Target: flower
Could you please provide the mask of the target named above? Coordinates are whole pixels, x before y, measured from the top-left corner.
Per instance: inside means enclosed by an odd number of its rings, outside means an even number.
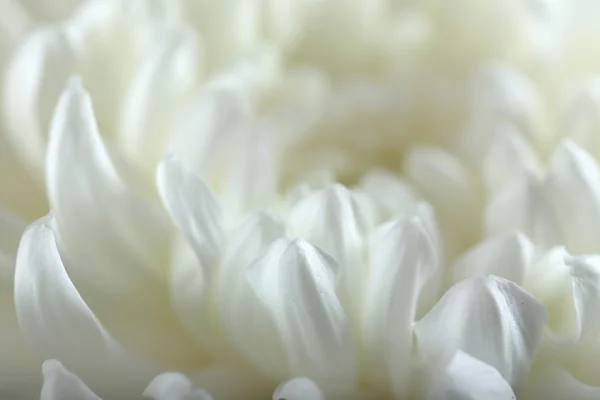
[[[32,223],[23,234],[16,258],[14,250],[25,223],[2,213],[1,266],[10,280],[15,262],[14,305],[23,337],[44,363],[42,400],[54,400],[68,395],[84,398],[235,398],[265,396],[318,399],[335,397],[502,398],[577,395],[595,397],[600,385],[593,370],[597,344],[598,262],[594,247],[598,166],[580,145],[594,150],[595,101],[593,80],[576,92],[565,121],[578,145],[552,129],[566,88],[586,70],[578,62],[587,59],[574,40],[572,18],[588,8],[576,3],[461,0],[458,4],[356,1],[350,7],[336,2],[161,2],[108,0],[84,2],[56,25],[39,26],[20,39],[5,68],[3,118],[12,159],[30,181],[15,179],[32,202],[19,202],[21,194],[2,203],[28,222],[44,209],[43,187],[52,213]],[[573,64],[555,65],[562,53],[573,55]],[[573,208],[565,193],[578,193],[579,207]],[[555,149],[546,168],[540,160]],[[464,9],[479,16],[465,19]]]

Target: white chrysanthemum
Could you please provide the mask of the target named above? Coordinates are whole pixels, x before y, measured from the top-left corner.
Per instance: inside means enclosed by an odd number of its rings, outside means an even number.
[[[391,208],[375,200],[366,188],[348,189],[336,184],[291,196],[289,206],[275,199],[272,207],[281,217],[260,210],[240,219],[222,206],[202,181],[170,157],[160,164],[156,181],[165,208],[186,242],[176,241],[169,269],[165,269],[170,231],[161,209],[126,187],[117,174],[99,137],[89,99],[74,79],[63,94],[54,117],[48,155],[47,182],[53,214],[34,223],[24,234],[18,256],[15,283],[16,308],[23,334],[41,357],[61,360],[98,393],[120,397],[143,391],[142,383],[164,368],[201,372],[194,381],[218,399],[267,395],[281,382],[298,376],[311,379],[325,396],[444,396],[448,393],[494,393],[504,399],[523,387],[547,318],[543,306],[514,283],[500,277],[472,275],[449,290],[438,303],[446,280],[437,228],[429,207],[410,200]],[[56,363],[47,365],[45,394],[67,389],[53,374],[68,376]],[[476,387],[462,375],[465,368],[489,382]],[[398,180],[382,175],[386,185],[404,189]],[[201,376],[218,367],[218,378]],[[501,310],[490,315],[489,307]],[[96,209],[85,210],[92,201]],[[442,325],[447,334],[439,336]]]
[[[35,25],[18,2],[5,0],[0,21],[12,40],[0,48],[4,67],[2,121],[12,152],[0,162],[26,171],[2,174],[2,204],[27,220],[45,210],[45,188],[52,214],[33,223],[23,235],[16,263],[15,300],[21,330],[36,355],[45,361],[42,399],[102,398],[209,399],[268,397],[291,399],[405,397],[480,399],[597,396],[600,384],[593,367],[597,354],[598,257],[568,255],[594,252],[599,169],[591,156],[564,135],[595,153],[596,102],[594,80],[587,81],[565,108],[561,103],[573,81],[593,70],[598,57],[581,43],[598,12],[584,2],[464,0],[449,5],[434,1],[306,1],[166,2],[110,0],[85,2],[71,12],[71,3],[38,14],[59,24]],[[0,262],[10,282],[17,241],[25,224],[7,213],[1,215]],[[5,373],[7,397],[33,376]],[[7,333],[8,357],[23,359]],[[380,168],[405,172],[406,181]],[[7,316],[10,335],[19,335]],[[465,256],[458,255],[487,237]]]

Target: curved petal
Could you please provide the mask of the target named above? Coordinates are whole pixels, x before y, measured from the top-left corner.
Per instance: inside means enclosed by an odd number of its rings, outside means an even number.
[[[213,400],[213,397],[209,393],[202,389],[194,387],[190,380],[180,373],[166,373],[158,376],[153,379],[143,393],[144,396],[156,400]]]
[[[97,120],[102,129],[103,136],[114,138],[118,133],[120,116],[124,107],[125,94],[136,70],[151,46],[155,45],[157,34],[163,26],[160,21],[170,14],[170,7],[160,7],[176,2],[154,1],[141,1],[105,0],[103,1],[85,1],[63,25],[69,41],[77,56],[78,70],[93,98]],[[155,8],[160,8],[156,13]]]
[[[482,399],[497,400],[517,400],[510,386],[498,372],[495,368],[472,357],[466,353],[459,350],[449,364],[442,380],[436,384],[432,390],[428,392],[426,400],[478,400]]]
[[[422,192],[424,196],[437,212],[437,218],[445,238],[447,257],[452,257],[471,245],[479,231],[479,211],[481,207],[475,184],[469,172],[456,157],[439,149],[427,148],[416,148],[409,153],[406,168],[409,177]],[[463,227],[460,231],[455,230],[456,225]]]
[[[273,242],[285,236],[285,225],[278,217],[264,212],[257,212],[249,215],[233,233],[225,249],[216,290],[218,314],[226,333],[234,333],[230,339],[235,343],[242,343],[244,332],[240,332],[239,327],[252,324],[254,316],[249,313],[241,314],[237,311],[243,306],[246,299],[244,295],[244,273],[250,264],[260,257]]]
[[[544,307],[517,285],[505,279],[494,276],[471,278],[461,282],[450,288],[435,307],[414,326],[422,355],[427,359],[449,360],[456,350],[461,350],[497,369],[507,382],[516,390],[521,386],[529,371],[548,317]]]
[[[173,158],[169,157],[160,164],[157,174],[157,185],[164,204],[177,228],[182,232],[194,250],[203,269],[210,275],[217,268],[222,244],[224,225],[222,209],[209,187],[197,176],[193,173],[184,169],[182,165]]]
[[[208,86],[198,93],[189,106],[186,107],[176,122],[173,134],[169,144],[170,151],[189,169],[201,175],[205,179],[215,178],[228,166],[231,147],[236,145],[246,121],[247,106],[243,101],[242,95],[233,89],[219,86],[213,87]]]
[[[273,204],[276,198],[278,185],[279,172],[276,166],[271,144],[263,137],[254,137],[237,144],[232,154],[233,163],[229,166],[222,191],[223,195],[223,200],[230,212],[232,219],[242,216],[246,212],[261,210]]]
[[[340,184],[334,184],[313,193],[300,201],[293,207],[288,216],[288,224],[291,234],[304,238],[332,255],[341,267],[339,281],[340,297],[348,309],[357,308],[362,300],[362,290],[365,274],[363,265],[366,261],[366,256],[364,239],[370,231],[369,216],[373,204],[367,203],[361,203],[358,196]]]
[[[40,400],[102,400],[90,390],[81,379],[74,374],[66,370],[62,364],[56,360],[48,360],[43,363],[42,370],[43,368],[44,384],[41,393]]]
[[[34,397],[39,393],[39,385],[40,363],[32,353],[18,325],[15,309],[14,298],[14,279],[16,255],[20,238],[25,227],[24,223],[12,215],[0,209],[0,357],[0,397],[20,399],[26,399]]]
[[[563,251],[555,255],[554,258],[562,256],[559,260],[553,259],[553,255],[548,255],[545,259],[545,264],[537,266],[538,272],[530,278],[533,282],[529,285],[535,290],[540,291],[549,309],[553,310],[550,339],[553,345],[557,347],[562,354],[568,357],[576,357],[582,353],[594,348],[600,329],[600,256],[570,256]],[[551,298],[549,289],[553,289]],[[541,289],[546,289],[543,293]]]
[[[201,263],[193,250],[186,240],[182,238],[175,238],[172,248],[171,267],[169,281],[172,306],[182,324],[189,332],[205,351],[210,351],[213,355],[220,351],[216,341],[218,339],[214,332],[214,325],[211,319],[210,302],[211,275]]]
[[[314,384],[311,380],[304,378],[294,378],[294,379],[284,382],[277,387],[273,395],[273,400],[279,400],[283,399],[288,400],[325,400],[325,397],[317,385]]]
[[[454,283],[458,281],[479,275],[494,275],[502,277],[511,281],[521,286],[527,270],[533,259],[534,248],[526,236],[516,233],[493,237],[481,243],[457,260],[453,267]]]
[[[539,161],[531,146],[517,129],[508,125],[497,136],[490,147],[490,150],[484,161],[483,170],[483,176],[489,193],[495,194],[500,190],[508,183],[525,173],[530,173],[536,175],[541,172],[541,166]]]
[[[243,342],[238,343],[240,348],[253,363],[269,373],[273,379],[301,375],[329,385],[341,386],[354,385],[357,372],[357,363],[355,345],[347,318],[334,290],[334,270],[338,268],[334,260],[322,251],[300,239],[281,238],[270,245],[264,254],[246,269],[247,298],[244,308],[238,310],[239,313],[250,313],[255,316],[253,326],[246,327]]]
[[[53,217],[49,216],[41,219],[32,224],[24,234],[19,248],[15,278],[15,302],[19,324],[26,339],[37,354],[43,359],[60,359],[71,369],[75,371],[99,393],[109,393],[115,389],[117,394],[122,390],[130,394],[140,394],[149,377],[156,375],[156,369],[152,366],[132,358],[110,335],[84,301],[70,279],[65,269],[57,247],[54,228],[55,222]]]
[[[580,346],[587,344],[595,344],[600,332],[600,256],[590,256],[586,257],[573,257],[566,260],[571,269],[571,274],[574,306],[577,317],[577,328],[575,333],[574,340]]]
[[[16,52],[7,68],[4,83],[3,104],[4,116],[8,137],[21,158],[26,161],[35,173],[43,176],[48,132],[53,110],[57,100],[68,78],[74,71],[74,57],[71,49],[63,33],[59,29],[44,27],[31,32]]]
[[[133,79],[125,96],[119,137],[122,150],[140,166],[153,168],[162,157],[166,139],[171,132],[175,117],[182,104],[200,79],[201,49],[194,32],[182,29],[167,32],[160,38],[156,46],[142,63],[140,69],[133,74]]]
[[[597,238],[600,233],[600,169],[594,159],[584,150],[569,140],[565,140],[554,153],[550,161],[548,172],[549,187],[553,196],[555,208],[564,238],[564,242],[569,251],[576,253],[592,253],[600,250]]]
[[[416,203],[416,193],[409,185],[394,174],[385,170],[376,170],[368,173],[361,179],[361,187],[377,202],[384,220],[390,220],[404,217],[413,211]]]
[[[579,146],[586,149],[596,155],[600,155],[600,122],[600,80],[596,77],[587,80],[573,91],[565,107],[565,111],[563,123],[564,136],[572,138]]]
[[[20,238],[26,226],[25,223],[15,216],[0,208],[0,291],[3,292],[7,291],[12,292],[14,277],[14,268],[17,250]]]
[[[532,175],[525,175],[504,186],[489,202],[485,211],[485,229],[487,236],[493,236],[507,234],[515,232],[522,232],[537,246],[543,250],[547,250],[563,242],[550,191],[546,182]]]
[[[82,88],[79,79],[73,78],[64,90],[54,115],[47,159],[47,183],[49,200],[57,222],[57,238],[67,271],[85,300],[111,332],[134,351],[157,358],[162,362],[176,365],[199,362],[193,351],[194,345],[171,310],[166,281],[170,229],[166,215],[159,205],[141,197],[122,181],[101,139],[95,119],[90,97]]]
[[[438,264],[431,242],[419,218],[412,217],[402,221],[386,224],[375,233],[371,246],[371,258],[362,319],[362,335],[370,376],[379,386],[394,385],[395,394],[401,397],[406,394],[397,391],[406,387],[413,348],[413,335],[412,328],[416,314],[418,301],[422,290],[437,270]]]

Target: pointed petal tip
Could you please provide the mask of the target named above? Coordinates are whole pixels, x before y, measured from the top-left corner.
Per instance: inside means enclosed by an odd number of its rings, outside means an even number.
[[[65,370],[63,364],[59,361],[55,359],[47,359],[49,360],[45,360],[42,364],[42,372],[45,378],[49,375],[53,374],[57,371]]]

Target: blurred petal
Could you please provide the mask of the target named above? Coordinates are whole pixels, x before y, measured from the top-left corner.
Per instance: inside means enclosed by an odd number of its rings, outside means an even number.
[[[173,136],[169,145],[171,150],[175,155],[187,168],[201,175],[204,179],[216,178],[213,174],[223,173],[218,168],[225,168],[230,161],[227,156],[229,152],[239,138],[246,116],[247,110],[240,94],[228,88],[217,87],[213,88],[209,87],[201,91],[189,106],[185,108],[175,126]]]
[[[566,247],[573,253],[592,253],[600,250],[600,246],[597,239],[600,234],[600,169],[594,159],[584,150],[569,140],[565,140],[554,153],[550,161],[548,175],[550,189],[555,203],[555,208]]]
[[[419,219],[413,217],[402,221],[386,224],[376,232],[371,245],[371,260],[363,313],[362,332],[370,376],[379,385],[395,384],[396,395],[401,397],[406,394],[396,391],[407,386],[408,370],[413,349],[413,325],[417,309],[417,304],[423,288],[435,273],[438,266],[436,257],[430,240]]]
[[[120,138],[123,151],[140,165],[146,167],[154,167],[162,157],[167,132],[171,131],[176,114],[190,91],[198,81],[202,62],[201,47],[193,31],[183,30],[166,32],[156,46],[142,63],[140,69],[134,74],[125,98],[125,104],[120,131]]]
[[[157,400],[213,400],[213,397],[207,391],[195,387],[183,374],[177,373],[165,373],[154,378],[150,383],[144,392],[143,396]]]
[[[12,292],[14,277],[14,268],[16,255],[20,238],[26,226],[25,223],[15,216],[0,208],[0,289],[2,292],[7,291]]]
[[[123,182],[102,142],[94,116],[90,96],[85,92],[77,78],[72,78],[66,87],[57,106],[53,121],[47,160],[47,176],[48,195],[57,223],[57,238],[67,271],[90,307],[116,337],[134,351],[159,359],[161,363],[197,363],[198,359],[191,350],[194,346],[171,309],[166,282],[166,271],[170,231],[167,217],[160,206],[140,196]]]
[[[64,35],[60,30],[48,27],[43,27],[31,32],[18,49],[7,67],[3,97],[3,108],[8,137],[21,158],[26,161],[35,173],[42,176],[44,165],[48,132],[54,106],[65,83],[74,70],[74,64],[73,55]]]
[[[427,395],[426,400],[478,400],[482,399],[497,400],[517,400],[510,386],[498,372],[498,371],[489,365],[478,360],[459,350],[454,357],[446,370],[444,378],[434,386],[434,387]]]
[[[480,275],[494,275],[503,277],[521,286],[527,269],[533,258],[534,249],[527,237],[521,234],[510,234],[493,237],[484,241],[469,251],[458,260],[453,266],[454,282]]]
[[[600,386],[594,386],[588,385],[578,380],[560,365],[549,365],[544,367],[539,371],[532,374],[527,388],[524,392],[522,398],[528,400],[535,400],[539,399],[550,400],[561,400],[565,399],[582,400],[595,400],[600,398]]]
[[[570,137],[580,146],[595,155],[600,155],[600,120],[600,79],[596,77],[587,80],[574,90],[566,105],[564,118],[563,133],[565,137]]]
[[[26,339],[37,354],[43,359],[59,359],[85,379],[98,392],[116,390],[124,390],[128,393],[140,393],[154,368],[134,359],[113,339],[86,304],[69,278],[57,249],[54,228],[55,222],[53,217],[44,217],[30,226],[23,236],[18,254],[15,281],[15,303],[20,326]]]
[[[506,126],[497,136],[490,147],[490,150],[484,161],[483,172],[483,176],[489,193],[496,193],[500,190],[508,183],[525,173],[539,174],[541,167],[540,163],[532,147],[521,134],[518,130],[510,126]]]
[[[276,389],[273,395],[273,400],[279,400],[283,399],[288,400],[325,400],[325,398],[319,387],[310,380],[305,378],[295,378],[291,380],[280,384]]]
[[[439,223],[445,239],[447,256],[451,257],[470,245],[478,234],[478,214],[481,207],[479,203],[479,195],[468,170],[452,155],[441,150],[429,148],[416,148],[409,153],[406,170],[409,177],[422,192],[426,199],[436,210]],[[463,227],[461,230],[456,230],[457,225]]]
[[[23,6],[29,13],[31,15],[38,20],[49,21],[59,21],[69,16],[84,0],[61,0],[57,1],[43,0],[19,0],[22,2]]]
[[[277,196],[278,173],[275,163],[274,154],[267,140],[259,137],[245,142],[237,142],[232,154],[234,158],[224,182],[223,193],[224,202],[233,218],[238,217],[249,211],[258,211],[273,204]]]
[[[216,354],[219,350],[215,342],[217,338],[214,334],[214,327],[210,318],[210,289],[211,284],[210,275],[200,262],[195,252],[184,238],[177,238],[173,241],[170,274],[170,291],[173,308],[182,324],[204,349]]]
[[[404,217],[414,209],[416,201],[416,195],[410,186],[393,173],[383,170],[376,170],[368,173],[361,181],[361,187],[376,201],[382,212],[384,220],[394,219]]]
[[[196,253],[199,261],[206,273],[210,274],[216,269],[223,238],[223,212],[221,207],[209,187],[195,174],[183,168],[181,164],[170,156],[159,165],[157,176],[157,185],[164,204],[177,228],[182,232]]]
[[[416,324],[415,329],[421,351],[426,359],[447,359],[453,355],[456,350],[461,350],[497,369],[504,378],[515,390],[522,385],[529,371],[548,317],[544,307],[531,296],[515,284],[500,277],[490,276],[471,278],[461,282],[450,288],[434,308]]]
[[[126,93],[137,69],[149,50],[157,41],[157,33],[162,27],[160,21],[170,13],[163,9],[157,13],[154,9],[166,4],[166,1],[142,1],[105,0],[101,1],[84,1],[70,19],[64,23],[65,32],[77,56],[78,64],[78,71],[82,76],[86,86],[92,94],[96,116],[104,137],[114,138],[119,132],[120,118],[125,107]],[[160,14],[158,19],[156,14]]]
[[[544,250],[548,250],[562,242],[561,234],[552,201],[551,193],[546,182],[532,175],[524,175],[506,185],[488,202],[485,212],[485,228],[487,236],[492,236],[508,234],[515,232],[522,232],[537,246]]]
[[[92,392],[79,377],[65,369],[61,362],[55,360],[48,360],[43,363],[43,367],[44,383],[41,394],[40,400],[102,400]]]
[[[0,357],[0,398],[28,399],[35,396],[39,393],[39,387],[40,363],[33,355],[18,325],[15,309],[14,298],[14,279],[16,256],[20,238],[25,227],[24,223],[12,215],[0,209]]]
[[[0,0],[0,36],[4,38],[3,43],[0,44],[0,50],[7,50],[15,44],[19,42],[31,26],[32,21],[29,15],[24,8],[20,0]]]

